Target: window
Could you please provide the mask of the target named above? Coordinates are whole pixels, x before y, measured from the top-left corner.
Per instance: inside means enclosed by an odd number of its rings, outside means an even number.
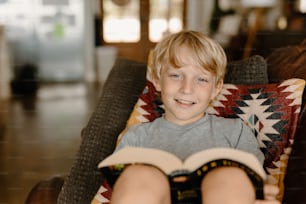
[[[148,23],[149,31],[146,33],[149,33],[148,37],[151,42],[157,42],[166,34],[180,31],[183,27],[183,20],[184,0],[109,0],[103,0],[102,12],[103,18],[103,40],[108,43],[128,43],[140,41],[141,36],[141,27]],[[144,14],[143,22],[142,20],[140,15],[141,11],[149,11]],[[148,4],[148,9],[144,8]],[[149,22],[145,22],[147,18]]]
[[[170,33],[174,33],[179,31],[182,30],[183,26],[183,0],[150,0],[150,5],[149,28],[149,37],[150,41],[154,42],[158,42],[165,34]]]
[[[306,0],[297,0],[296,5],[297,10],[302,13],[306,13]]]
[[[136,42],[140,40],[140,5],[139,0],[125,0],[121,1],[107,0],[103,0],[103,38],[105,42]]]

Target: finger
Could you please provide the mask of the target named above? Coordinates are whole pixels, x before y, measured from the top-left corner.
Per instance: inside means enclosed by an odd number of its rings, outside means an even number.
[[[256,199],[255,204],[281,204],[278,200],[274,200],[270,201],[266,200],[257,200]]]
[[[275,196],[279,193],[279,189],[278,186],[269,184],[265,184],[264,187],[264,191],[265,199],[269,197],[277,197]]]

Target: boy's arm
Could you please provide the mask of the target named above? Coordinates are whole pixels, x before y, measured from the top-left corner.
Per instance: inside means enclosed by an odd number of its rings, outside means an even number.
[[[140,135],[137,131],[139,128],[138,129],[133,126],[126,131],[117,145],[115,149],[115,151],[117,151],[127,146],[139,146],[139,141],[138,136]]]
[[[245,124],[241,121],[240,135],[239,136],[237,139],[237,142],[234,147],[241,150],[246,151],[255,155],[262,164],[263,164],[264,160],[264,155],[260,149],[260,147],[258,141],[250,127]]]

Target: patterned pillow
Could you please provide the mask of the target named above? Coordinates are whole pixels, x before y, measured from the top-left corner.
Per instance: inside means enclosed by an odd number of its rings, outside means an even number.
[[[264,166],[268,176],[268,182],[279,186],[281,189],[277,199],[282,200],[284,187],[283,182],[286,170],[288,160],[293,142],[302,100],[302,95],[305,85],[305,81],[301,79],[290,79],[279,83],[254,85],[243,85],[225,84],[219,95],[215,99],[207,110],[207,114],[214,114],[225,117],[232,118],[241,118],[253,131],[259,142],[261,149],[265,156]],[[149,122],[162,115],[163,111],[163,106],[157,95],[153,84],[148,80],[146,85],[135,106],[127,123],[127,128],[138,123]],[[98,193],[95,199],[102,194]],[[119,137],[120,140],[124,132]],[[105,186],[100,187],[105,189]]]
[[[221,92],[206,112],[230,118],[240,118],[251,128],[259,143],[261,149],[265,156],[264,167],[268,175],[268,183],[280,186],[280,191],[277,197],[281,202],[284,191],[284,179],[297,125],[301,106],[303,92],[305,85],[305,81],[301,79],[290,79],[279,83],[258,85],[238,85],[226,84]]]

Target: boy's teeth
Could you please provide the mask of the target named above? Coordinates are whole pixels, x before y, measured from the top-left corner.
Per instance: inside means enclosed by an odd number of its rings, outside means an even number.
[[[189,104],[187,105],[193,104],[193,102],[184,100],[176,100],[179,102],[183,104]]]

